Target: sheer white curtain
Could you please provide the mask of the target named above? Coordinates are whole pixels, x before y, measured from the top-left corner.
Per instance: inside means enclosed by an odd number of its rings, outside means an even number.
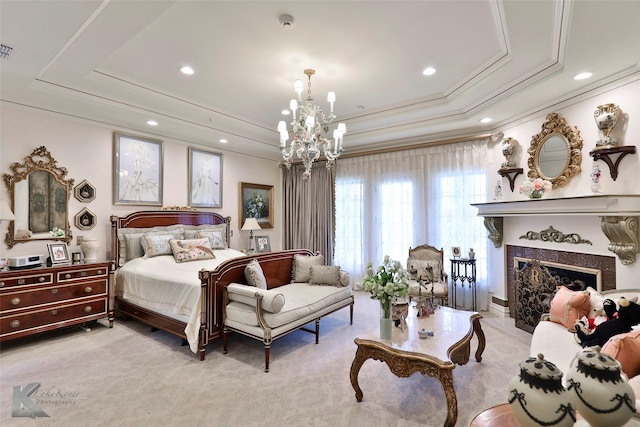
[[[487,201],[486,139],[474,141],[350,158],[340,159],[336,171],[336,234],[334,263],[351,273],[355,283],[364,278],[366,263],[380,264],[385,254],[405,264],[409,248],[426,243],[445,249],[445,269],[450,270],[449,258],[452,246],[461,247],[464,257],[471,247],[476,252],[478,309],[488,308],[486,274],[488,237],[482,219],[476,216],[476,209],[469,204]],[[457,305],[471,309],[471,292],[468,288],[457,290]]]

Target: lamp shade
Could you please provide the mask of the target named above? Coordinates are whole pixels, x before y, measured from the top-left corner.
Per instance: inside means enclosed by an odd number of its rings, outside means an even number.
[[[15,220],[15,216],[9,204],[8,200],[4,199],[0,199],[0,221],[4,221],[5,220],[10,221]]]
[[[246,218],[241,230],[254,230],[261,229],[261,228],[256,218],[252,217],[248,218]]]

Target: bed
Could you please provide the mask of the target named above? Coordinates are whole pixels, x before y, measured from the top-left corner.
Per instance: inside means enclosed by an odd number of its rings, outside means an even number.
[[[214,289],[217,269],[228,260],[246,256],[241,252],[228,248],[230,236],[230,217],[224,217],[216,213],[180,210],[176,211],[146,211],[136,212],[123,217],[112,216],[110,274],[112,286],[112,306],[117,313],[134,318],[156,328],[169,332],[186,340],[192,352],[199,353],[201,361],[205,359],[205,348],[210,340],[221,336],[218,317],[221,301]],[[176,241],[196,238],[203,233],[214,231],[224,243],[211,251],[214,259],[197,259],[187,262],[177,262],[173,254],[167,254],[156,250],[157,255],[145,257],[140,241],[146,236],[174,235]]]

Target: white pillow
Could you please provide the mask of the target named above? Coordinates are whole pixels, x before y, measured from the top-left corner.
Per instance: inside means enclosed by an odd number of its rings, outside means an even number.
[[[340,277],[340,267],[336,266],[312,265],[310,268],[310,274],[309,285],[315,285],[341,286]]]
[[[258,261],[254,259],[249,262],[245,268],[244,273],[245,273],[245,277],[249,285],[254,286],[261,289],[267,289],[267,283],[262,269]]]
[[[180,240],[172,239],[169,241],[174,258],[177,263],[209,259],[214,259],[215,256],[210,246],[210,242],[208,238],[202,238],[200,239],[192,239]]]
[[[200,231],[196,234],[198,238],[208,238],[210,241],[212,249],[226,249],[226,240],[223,233],[220,231]]]
[[[292,279],[291,283],[308,283],[310,279],[311,269],[312,265],[324,265],[324,257],[321,255],[314,256],[310,256],[295,254],[293,261],[292,275]]]

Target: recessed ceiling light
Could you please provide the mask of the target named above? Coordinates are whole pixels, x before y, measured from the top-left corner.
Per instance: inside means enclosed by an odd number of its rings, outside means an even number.
[[[223,138],[224,139],[220,139],[219,142],[223,144],[229,143],[228,142],[228,140]]]
[[[154,120],[148,120],[146,123],[150,126],[157,126],[158,124],[158,122]]]
[[[290,114],[290,110],[284,109],[281,112],[282,115],[288,115]]]
[[[482,123],[490,123],[492,120],[492,118],[488,117],[484,118],[479,121]]]
[[[423,70],[423,75],[427,76],[432,75],[436,73],[436,69],[432,67],[428,67]]]
[[[583,80],[591,77],[593,73],[589,72],[583,72],[581,73],[580,73],[575,76],[574,77],[575,80]]]
[[[194,70],[192,67],[188,66],[184,65],[186,66],[182,66],[179,68],[180,72],[181,72],[186,75],[190,75],[194,74]]]

